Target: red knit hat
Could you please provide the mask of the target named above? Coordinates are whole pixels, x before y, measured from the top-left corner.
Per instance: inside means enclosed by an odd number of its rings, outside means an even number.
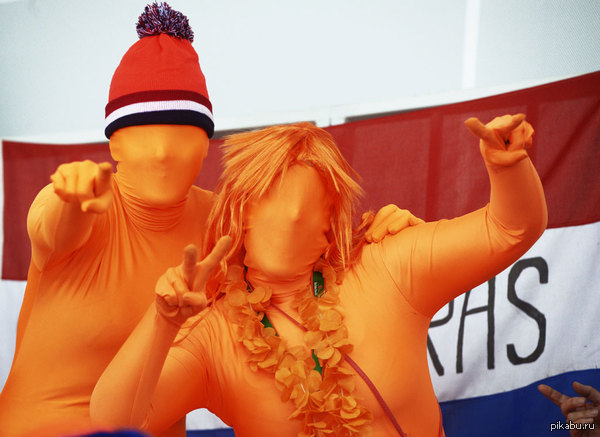
[[[109,100],[105,110],[106,121],[105,134],[108,139],[118,129],[129,126],[156,124],[191,125],[203,128],[210,139],[214,132],[212,108],[208,95],[205,79],[199,64],[198,56],[192,46],[193,34],[186,17],[163,2],[146,6],[137,24],[137,32],[140,39],[127,52],[122,59],[113,76],[109,93]]]

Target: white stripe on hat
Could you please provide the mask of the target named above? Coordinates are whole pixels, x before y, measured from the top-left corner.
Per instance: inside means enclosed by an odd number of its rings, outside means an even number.
[[[207,116],[210,120],[214,122],[211,111],[205,106],[197,102],[186,100],[171,100],[167,101],[153,101],[130,104],[117,109],[107,116],[105,120],[105,127],[106,127],[116,120],[129,115],[148,112],[166,111],[177,110],[188,110],[201,113]]]

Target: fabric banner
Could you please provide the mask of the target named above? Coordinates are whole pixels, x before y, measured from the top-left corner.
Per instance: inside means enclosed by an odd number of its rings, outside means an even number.
[[[489,183],[476,141],[462,123],[473,115],[486,122],[502,114],[524,112],[536,131],[530,155],[542,179],[549,210],[549,229],[519,261],[486,283],[467,291],[439,311],[430,326],[428,345],[431,378],[442,407],[446,436],[568,435],[560,410],[538,392],[535,385],[544,382],[570,395],[575,395],[570,385],[575,380],[600,387],[600,340],[598,336],[600,303],[600,177],[600,71],[559,82],[472,101],[353,122],[327,128],[335,138],[346,158],[361,176],[366,193],[361,209],[376,209],[391,202],[427,220],[456,217],[485,205],[489,196]],[[60,163],[83,159],[110,160],[108,144],[64,145],[41,145],[4,141],[4,237],[0,315],[2,345],[13,343],[19,302],[28,267],[30,247],[26,233],[26,216],[30,203]],[[213,142],[197,183],[202,188],[214,189],[220,170],[219,140]],[[202,435],[202,431],[223,426],[201,412],[189,418],[190,435]],[[0,377],[8,372],[10,353],[0,349]]]

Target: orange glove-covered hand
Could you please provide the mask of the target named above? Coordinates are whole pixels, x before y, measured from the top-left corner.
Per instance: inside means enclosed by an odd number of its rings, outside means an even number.
[[[133,426],[143,428],[152,427],[151,407],[153,398],[165,360],[181,325],[187,319],[205,308],[207,304],[204,288],[210,274],[227,252],[231,244],[231,238],[227,236],[219,240],[210,254],[197,264],[195,247],[188,246],[184,252],[184,261],[180,266],[169,270],[158,280],[156,288],[156,304],[151,307],[102,374],[91,397],[90,410],[91,419],[99,425],[114,427]],[[119,387],[119,396],[115,397],[114,387]],[[157,398],[165,397],[158,393]]]
[[[170,268],[158,280],[155,288],[157,313],[165,319],[179,327],[190,317],[194,316],[207,307],[207,300],[204,288],[210,274],[226,254],[231,244],[231,237],[222,237],[209,255],[200,262],[196,262],[197,256],[197,248],[193,245],[187,246],[184,250],[183,263],[175,268]]]
[[[97,164],[90,161],[61,164],[51,178],[52,183],[42,189],[34,201],[30,209],[27,220],[27,228],[32,244],[32,262],[40,270],[44,269],[51,260],[64,256],[78,249],[87,241],[91,234],[93,224],[98,217],[110,207],[113,195],[111,187],[112,171],[112,165],[107,162]]]
[[[518,114],[514,115],[506,115],[495,118],[484,126],[475,116],[465,121],[465,124],[474,135],[480,138],[480,150],[487,163],[502,167],[512,165],[518,161],[528,156],[525,150],[532,145],[532,139],[534,131],[531,125],[525,121],[525,114]]]
[[[55,193],[65,202],[72,203],[76,203],[80,205],[81,211],[85,212],[102,213],[106,211],[112,202],[111,179],[112,173],[112,165],[107,162],[97,164],[89,160],[84,161],[67,163],[59,166],[56,171],[50,178],[52,182]]]
[[[423,220],[416,217],[408,210],[398,208],[396,205],[390,204],[381,208],[376,214],[372,223],[365,234],[365,240],[370,243],[376,243],[380,241],[387,235],[394,235],[407,227],[416,225],[424,222]]]

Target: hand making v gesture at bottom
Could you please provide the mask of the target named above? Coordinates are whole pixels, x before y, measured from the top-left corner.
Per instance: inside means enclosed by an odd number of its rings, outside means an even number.
[[[176,267],[170,268],[158,280],[155,288],[157,313],[173,324],[180,326],[189,318],[197,314],[207,306],[205,287],[209,276],[225,255],[231,245],[231,237],[225,236],[220,239],[210,253],[200,262],[196,262],[197,256],[197,250],[194,245],[190,245],[185,248],[182,264]]]

